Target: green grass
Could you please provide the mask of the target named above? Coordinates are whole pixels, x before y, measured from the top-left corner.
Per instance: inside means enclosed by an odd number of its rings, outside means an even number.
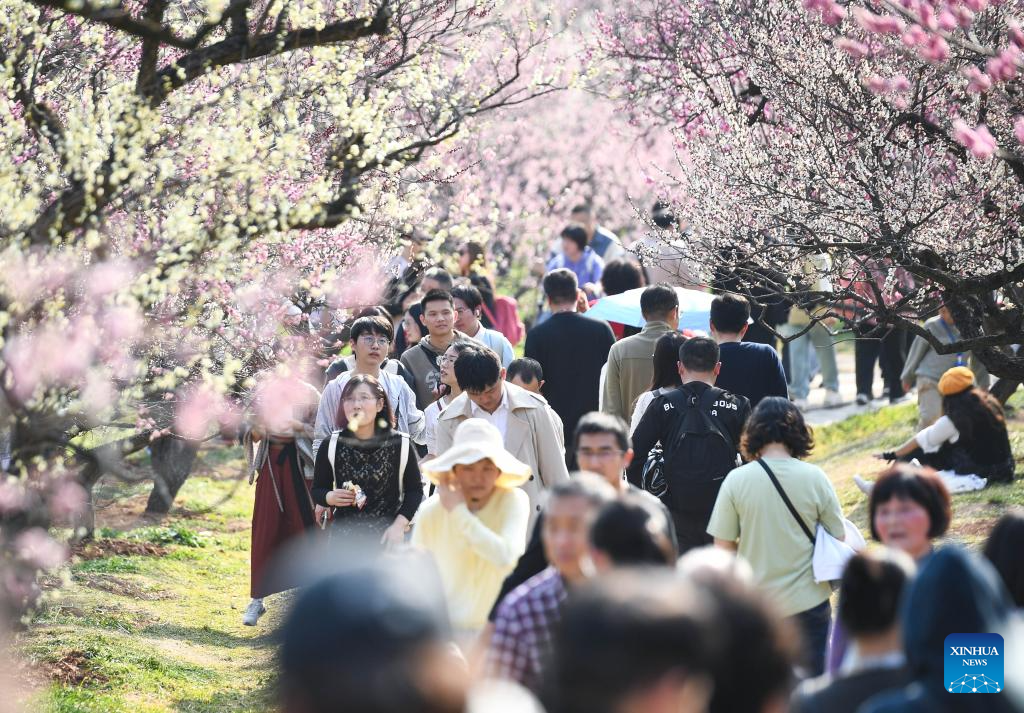
[[[273,708],[273,630],[288,603],[283,596],[268,599],[268,614],[255,629],[241,626],[240,617],[248,599],[248,562],[252,491],[241,479],[243,468],[238,448],[203,450],[193,476],[184,486],[169,517],[158,525],[133,526],[125,517],[143,512],[148,486],[102,484],[103,506],[115,495],[124,499],[115,507],[102,508],[98,516],[101,537],[161,545],[169,553],[163,557],[114,555],[70,565],[70,583],[59,591],[18,638],[18,649],[43,683],[31,696],[26,709],[58,713],[113,712],[256,712]],[[866,532],[866,499],[852,483],[855,472],[872,479],[885,465],[871,456],[911,437],[917,412],[912,403],[860,415],[816,430],[816,447],[812,459],[832,477],[846,514]],[[1009,506],[1024,505],[1024,479],[1009,485],[992,486],[980,492],[954,496],[954,518],[949,539],[977,547],[995,521]],[[78,684],[46,682],[56,663],[70,656],[79,656],[84,680]],[[1024,461],[1024,419],[1016,416],[1010,423],[1015,455]],[[1024,394],[1018,394],[1011,403],[1024,415]]]
[[[188,479],[169,518],[159,526],[107,526],[100,537],[149,542],[168,548],[164,557],[114,555],[70,565],[71,583],[57,593],[54,602],[36,614],[28,630],[19,636],[18,648],[41,679],[69,655],[84,656],[82,684],[48,684],[31,695],[26,709],[58,712],[117,711],[264,711],[272,708],[272,631],[287,602],[282,596],[268,599],[269,612],[256,629],[241,626],[240,618],[248,599],[249,521],[251,517],[252,489],[235,481],[242,471],[239,448],[203,452],[199,471],[210,475]],[[146,494],[133,487],[123,489],[138,514],[143,511]],[[100,510],[98,525],[104,527],[104,510]],[[108,485],[105,492],[118,491],[118,486]]]

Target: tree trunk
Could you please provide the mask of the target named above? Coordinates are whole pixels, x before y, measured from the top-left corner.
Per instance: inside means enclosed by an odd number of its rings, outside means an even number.
[[[172,437],[161,437],[151,443],[151,456],[154,473],[154,486],[147,503],[146,514],[167,514],[177,494],[189,475],[198,452],[198,444],[194,442]]]
[[[994,383],[990,389],[990,393],[1001,402],[1000,403],[1005,405],[1007,401],[1019,387],[1020,382],[1016,380],[1001,378]]]

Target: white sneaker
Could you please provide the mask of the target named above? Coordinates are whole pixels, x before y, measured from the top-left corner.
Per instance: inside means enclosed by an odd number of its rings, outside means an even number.
[[[834,408],[843,405],[842,397],[839,392],[830,389],[826,391],[824,399],[824,408]]]
[[[243,616],[242,621],[243,625],[250,626],[256,626],[259,619],[266,611],[262,598],[253,598],[249,604]]]
[[[872,400],[870,395],[863,393],[859,393],[856,397],[856,401],[857,405],[862,406],[868,405]]]
[[[870,495],[875,483],[864,480],[859,474],[855,474],[853,477],[855,484],[860,491],[866,495],[870,496]]]

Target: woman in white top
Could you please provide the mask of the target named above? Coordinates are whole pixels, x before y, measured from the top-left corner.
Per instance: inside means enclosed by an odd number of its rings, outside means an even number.
[[[941,471],[950,471],[958,475],[973,475],[992,481],[1010,482],[1013,478],[1015,465],[1002,407],[992,395],[976,386],[973,372],[968,367],[958,366],[945,371],[939,382],[938,389],[943,398],[943,416],[895,450],[880,455],[887,460],[909,460],[916,458],[921,463]]]
[[[634,432],[649,405],[659,394],[679,387],[682,383],[678,368],[678,354],[680,346],[686,341],[686,337],[680,333],[673,331],[663,335],[657,340],[653,357],[654,368],[652,382],[650,389],[639,396],[635,404],[630,423],[630,436]]]
[[[452,343],[443,355],[437,358],[440,372],[440,380],[445,389],[441,397],[429,405],[424,411],[427,454],[424,461],[439,455],[436,450],[436,426],[440,415],[444,408],[462,393],[455,376],[454,365],[459,355],[467,349],[479,345],[465,339],[460,339]]]

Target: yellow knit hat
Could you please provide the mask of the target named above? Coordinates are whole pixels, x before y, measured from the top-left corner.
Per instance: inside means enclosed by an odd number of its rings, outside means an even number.
[[[938,389],[941,395],[946,396],[960,393],[974,386],[974,374],[968,367],[962,366],[956,366],[946,371],[939,380]]]

